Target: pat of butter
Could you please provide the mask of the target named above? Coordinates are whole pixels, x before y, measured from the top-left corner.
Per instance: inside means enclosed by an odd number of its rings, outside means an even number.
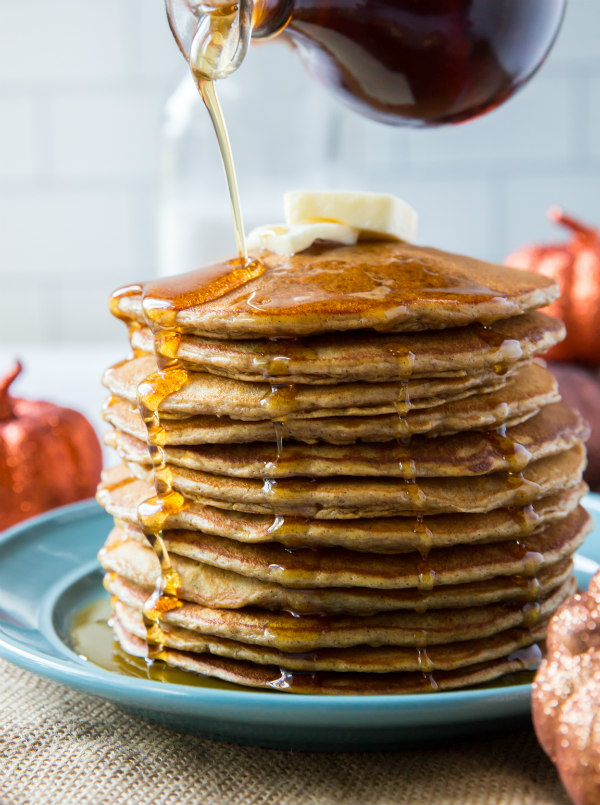
[[[362,237],[382,237],[412,242],[416,239],[418,219],[416,211],[403,200],[393,195],[367,192],[349,191],[290,191],[284,195],[285,218],[288,224],[300,224],[321,221],[333,221],[357,228]]]
[[[360,238],[394,240],[415,241],[417,231],[417,215],[413,208],[401,199],[388,194],[348,191],[290,191],[284,197],[286,224],[266,226],[255,229],[248,235],[247,244],[248,250],[254,253],[267,250],[283,255],[292,255],[310,247],[316,240],[324,240],[353,246]]]
[[[285,224],[259,227],[251,231],[247,237],[247,248],[249,252],[254,253],[266,250],[282,255],[292,255],[307,249],[317,240],[331,241],[347,245],[354,245],[358,239],[358,229],[341,224],[329,222],[289,225]]]

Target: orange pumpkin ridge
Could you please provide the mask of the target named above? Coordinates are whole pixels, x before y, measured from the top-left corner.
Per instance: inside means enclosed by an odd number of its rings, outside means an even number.
[[[14,411],[12,399],[9,393],[10,387],[14,381],[21,373],[23,368],[21,362],[17,361],[14,368],[0,381],[0,422],[14,417]]]
[[[572,230],[574,235],[597,243],[600,239],[600,232],[589,226],[582,223],[571,216],[565,214],[561,207],[555,206],[551,206],[547,212],[548,218],[556,223],[563,225]]]

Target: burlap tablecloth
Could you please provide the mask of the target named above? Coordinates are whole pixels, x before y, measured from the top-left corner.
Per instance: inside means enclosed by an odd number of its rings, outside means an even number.
[[[566,805],[568,801],[552,766],[538,746],[530,727],[495,738],[478,738],[453,742],[449,748],[422,748],[374,753],[305,753],[236,746],[169,732],[128,716],[109,703],[70,690],[0,661],[0,805],[192,805]]]

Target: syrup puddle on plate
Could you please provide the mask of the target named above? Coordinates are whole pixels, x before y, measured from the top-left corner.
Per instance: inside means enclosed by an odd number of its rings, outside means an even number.
[[[86,605],[73,616],[69,631],[70,647],[83,659],[105,670],[124,676],[166,683],[211,689],[247,692],[274,692],[255,688],[248,688],[219,680],[170,667],[160,660],[155,660],[149,667],[144,659],[126,654],[116,641],[108,621],[111,615],[110,597],[103,597]],[[487,683],[463,689],[467,690],[500,688],[531,684],[535,671],[518,671]]]
[[[83,659],[105,670],[124,676],[161,682],[205,688],[236,691],[247,691],[247,688],[212,678],[202,676],[167,666],[164,662],[157,660],[148,665],[144,659],[127,654],[116,641],[108,621],[111,615],[111,607],[110,598],[104,597],[87,604],[72,617],[69,632],[70,647]]]

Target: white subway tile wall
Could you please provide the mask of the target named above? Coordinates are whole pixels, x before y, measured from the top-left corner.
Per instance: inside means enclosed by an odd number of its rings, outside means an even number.
[[[186,69],[166,24],[162,0],[30,0],[26,3],[0,0],[0,309],[0,341],[7,345],[38,341],[87,341],[118,338],[121,331],[106,309],[107,296],[114,286],[157,272],[163,109]],[[497,261],[526,241],[562,238],[562,233],[546,221],[545,210],[553,202],[600,226],[600,1],[569,0],[566,20],[554,50],[538,75],[511,101],[492,114],[464,126],[427,131],[409,131],[381,126],[343,109],[306,75],[294,54],[277,42],[256,48],[223,93],[249,227],[281,209],[280,193],[291,185],[345,186],[387,190],[409,199],[420,211],[421,241]],[[204,233],[203,253],[222,249],[230,234],[225,191],[215,153],[208,148],[210,169],[196,191],[211,215]],[[212,138],[208,118],[202,118],[199,144]]]
[[[0,180],[21,179],[29,179],[37,174],[35,133],[36,123],[36,108],[35,99],[15,94],[0,97]]]
[[[145,181],[156,173],[161,114],[164,103],[163,94],[152,87],[100,88],[91,93],[84,90],[66,91],[57,95],[49,110],[48,136],[53,146],[52,175],[58,178],[89,180]]]
[[[600,158],[600,71],[598,74],[591,76],[586,80],[584,90],[585,90],[584,101],[589,112],[589,133],[588,131],[590,153],[593,158],[597,160]],[[600,40],[598,43],[598,49],[600,52]]]

